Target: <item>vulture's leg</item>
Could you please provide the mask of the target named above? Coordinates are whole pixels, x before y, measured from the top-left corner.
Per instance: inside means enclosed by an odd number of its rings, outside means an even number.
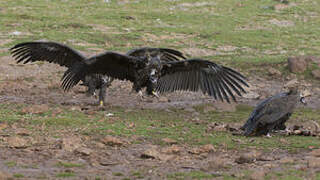
[[[145,99],[144,98],[141,86],[141,85],[138,81],[134,83],[132,89],[137,92],[138,92],[138,95],[140,99],[141,100]]]
[[[152,84],[153,83],[149,82],[148,81],[146,91],[148,95],[152,95],[158,98],[159,98],[159,96],[157,92],[153,89]]]
[[[269,138],[273,137],[271,136],[270,133],[267,133],[266,137]]]
[[[140,100],[143,100],[144,98],[142,90],[141,89],[138,91],[138,95],[140,98]]]
[[[109,86],[111,86],[111,84],[114,79],[108,76],[103,76],[105,77],[102,77],[101,87],[99,93],[99,105],[102,106],[100,107],[105,106],[106,100],[106,91]]]
[[[96,97],[96,91],[95,93],[96,87],[95,85],[91,80],[88,84],[88,89],[86,94],[89,98],[89,96],[94,96],[96,99],[97,95]]]
[[[104,82],[101,86],[99,93],[99,104],[101,107],[105,105],[106,99],[106,90],[108,86],[109,85],[105,83]]]

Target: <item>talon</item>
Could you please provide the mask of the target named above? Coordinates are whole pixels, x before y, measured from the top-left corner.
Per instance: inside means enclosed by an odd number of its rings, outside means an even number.
[[[157,92],[153,91],[152,90],[152,94],[156,97],[159,98],[159,96]]]
[[[100,103],[100,107],[103,107],[104,105],[104,103],[101,99]]]

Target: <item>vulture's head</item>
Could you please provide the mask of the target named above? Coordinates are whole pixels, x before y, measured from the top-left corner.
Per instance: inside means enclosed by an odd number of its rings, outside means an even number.
[[[152,57],[151,60],[150,58],[147,66],[148,72],[148,78],[151,83],[152,83],[152,87],[153,89],[155,88],[159,78],[160,78],[160,74],[162,66],[160,59],[160,56],[155,56],[157,57]]]
[[[292,89],[291,87],[288,94],[292,96],[296,96],[299,100],[301,103],[306,105],[307,103],[306,102],[305,97],[301,92],[300,94],[297,87],[293,87]]]

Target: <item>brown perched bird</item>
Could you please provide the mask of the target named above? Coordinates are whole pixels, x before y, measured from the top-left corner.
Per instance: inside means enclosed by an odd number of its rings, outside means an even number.
[[[266,135],[270,136],[269,132],[273,130],[283,130],[286,128],[285,123],[289,118],[292,114],[296,106],[299,101],[304,104],[306,103],[304,98],[298,92],[298,88],[293,88],[288,92],[280,93],[274,96],[268,98],[259,103],[253,111],[249,117],[247,121],[241,128],[244,132],[244,136],[261,135]]]
[[[80,66],[81,63],[92,60],[99,56],[99,55],[88,58],[84,57],[81,53],[65,45],[55,42],[37,41],[35,42],[27,42],[21,43],[16,45],[10,49],[12,56],[16,59],[17,63],[21,62],[25,64],[29,62],[42,61],[46,61],[51,63],[55,63],[68,68],[68,69]],[[127,52],[127,56],[131,56],[135,58],[148,60],[147,56],[148,57],[152,57],[159,56],[160,60],[164,62],[178,61],[185,58],[182,53],[173,49],[163,48],[156,48],[144,47],[142,48],[134,49]],[[81,78],[82,84],[83,85],[88,87],[87,95],[95,95],[95,91],[99,89],[99,102],[102,107],[105,103],[106,89],[110,86],[113,79],[112,77],[99,74],[91,74]],[[150,83],[146,85],[151,87]],[[149,87],[149,95],[151,91]]]

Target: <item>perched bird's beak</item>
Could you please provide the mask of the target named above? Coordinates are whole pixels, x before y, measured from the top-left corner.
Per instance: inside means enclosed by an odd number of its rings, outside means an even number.
[[[307,104],[305,100],[305,97],[301,97],[300,100],[300,102],[304,104],[305,106]]]

